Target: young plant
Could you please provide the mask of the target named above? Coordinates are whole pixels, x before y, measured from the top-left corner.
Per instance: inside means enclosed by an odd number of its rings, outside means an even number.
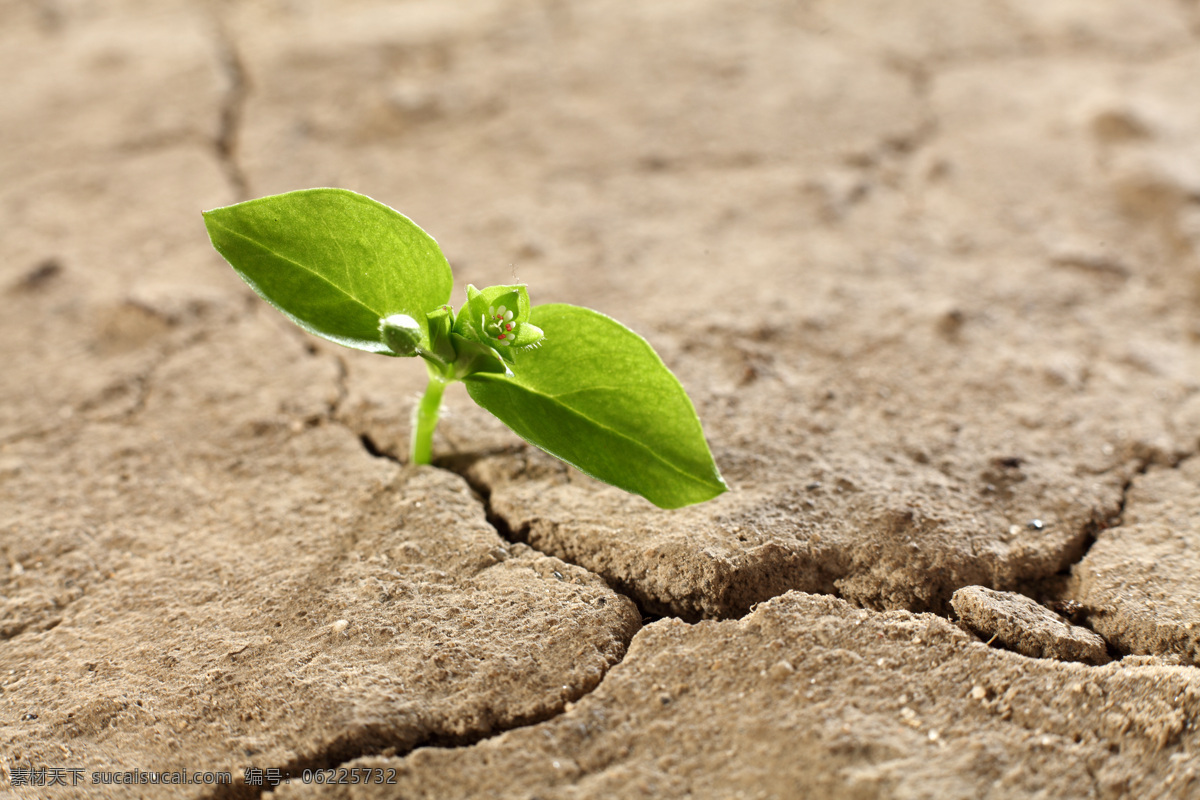
[[[311,189],[257,199],[203,213],[212,244],[255,292],[305,330],[345,346],[389,356],[422,358],[430,380],[415,414],[411,452],[413,463],[430,464],[432,438],[444,389],[450,382],[463,381],[471,398],[530,443],[602,481],[640,495],[665,509],[707,501],[726,490],[692,405],[683,388],[646,341],[616,321],[594,310],[565,304],[531,306],[525,285],[499,285],[480,290],[468,285],[466,303],[456,312],[448,305],[453,283],[450,267],[434,239],[400,213],[365,196],[341,189]]]

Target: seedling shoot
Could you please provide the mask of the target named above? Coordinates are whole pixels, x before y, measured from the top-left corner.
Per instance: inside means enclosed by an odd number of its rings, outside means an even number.
[[[462,380],[471,398],[530,443],[602,481],[640,495],[662,508],[676,508],[709,500],[726,490],[691,402],[679,382],[645,340],[621,324],[597,311],[568,304],[531,305],[526,285],[468,286],[466,301],[456,312],[450,304],[453,282],[451,268],[434,239],[406,217],[371,198],[343,189],[321,188],[270,196],[204,212],[211,243],[255,292],[305,330],[347,347],[393,357],[421,359],[430,379],[415,414],[410,453],[412,463],[429,464],[443,392],[448,384]]]

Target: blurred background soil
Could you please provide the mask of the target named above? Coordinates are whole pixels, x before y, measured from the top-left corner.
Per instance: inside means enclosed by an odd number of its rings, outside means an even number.
[[[0,0],[0,532],[0,785],[22,797],[420,797],[1200,797],[1200,320],[1200,4],[1193,0],[972,0],[953,3],[858,0],[453,0]],[[411,409],[425,377],[417,364],[343,350],[304,334],[255,297],[208,245],[200,210],[313,185],[352,188],[396,208],[433,234],[453,264],[458,304],[466,284],[528,283],[533,302],[576,302],[616,317],[650,340],[690,392],[730,492],[709,503],[671,513],[597,483],[527,446],[452,386],[429,468],[404,464]],[[397,783],[306,784],[304,770],[357,766],[381,770]],[[233,783],[137,783],[138,772],[229,772]],[[91,783],[105,772],[134,773],[135,787]],[[277,770],[289,785],[256,782],[256,770]]]

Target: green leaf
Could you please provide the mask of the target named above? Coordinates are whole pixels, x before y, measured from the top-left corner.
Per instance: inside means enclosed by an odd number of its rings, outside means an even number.
[[[424,343],[429,341],[426,313],[448,302],[452,288],[451,270],[435,240],[400,213],[363,195],[340,189],[310,189],[262,198],[204,212],[204,220],[214,246],[257,293],[307,331],[346,346],[377,353],[391,354],[380,333],[380,320],[400,313],[419,322]]]
[[[513,377],[477,373],[464,379],[471,397],[529,442],[598,479],[639,495],[664,508],[675,508],[711,499],[727,489],[708,449],[699,420],[683,388],[646,341],[611,318],[589,309],[563,304],[534,306],[530,320],[546,332],[541,348],[514,354]]]

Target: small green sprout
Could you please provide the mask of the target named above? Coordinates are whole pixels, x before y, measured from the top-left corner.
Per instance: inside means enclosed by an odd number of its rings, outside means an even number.
[[[383,355],[424,359],[430,380],[415,413],[410,460],[429,465],[433,435],[445,386],[463,380],[471,398],[530,443],[602,481],[640,495],[662,508],[676,508],[708,500],[727,490],[713,459],[693,406],[677,379],[645,340],[616,321],[594,310],[565,304],[531,305],[525,285],[467,286],[467,301],[456,313],[449,304],[453,283],[450,267],[434,239],[400,213],[365,196],[341,189],[313,189],[260,198],[203,213],[212,244],[254,291],[305,330],[339,344]]]

